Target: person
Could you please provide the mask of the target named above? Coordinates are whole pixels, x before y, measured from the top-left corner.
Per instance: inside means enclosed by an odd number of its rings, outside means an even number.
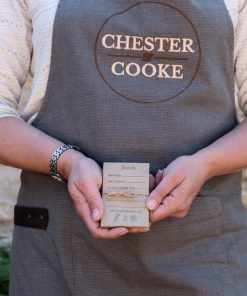
[[[9,0],[0,2],[0,80],[0,163],[24,169],[21,176],[21,186],[15,210],[15,222],[12,251],[10,296],[77,295],[161,295],[180,296],[247,295],[247,216],[241,200],[241,169],[247,166],[247,121],[238,124],[234,98],[246,115],[247,107],[247,17],[247,0],[191,1],[164,0],[156,1],[123,1]],[[150,194],[146,202],[150,212],[151,228],[102,228],[99,223],[104,211],[100,192],[102,184],[102,163],[109,162],[150,162]],[[21,115],[17,110],[21,89],[29,72],[33,78],[29,99]]]

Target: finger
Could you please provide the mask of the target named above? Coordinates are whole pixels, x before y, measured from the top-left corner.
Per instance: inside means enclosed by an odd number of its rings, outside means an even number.
[[[156,184],[155,179],[155,178],[151,173],[149,176],[149,192],[150,192],[154,189]]]
[[[158,170],[156,174],[155,179],[156,186],[161,182],[163,175],[163,171],[162,170]]]
[[[82,188],[75,184],[77,190],[81,192],[83,195],[88,204],[91,211],[91,214],[94,221],[99,221],[103,216],[104,209],[103,205],[103,201],[101,195],[97,186],[92,182],[87,182],[87,184],[82,186]]]
[[[116,239],[128,233],[128,229],[124,227],[108,228],[101,228],[99,224],[100,223],[93,220],[92,219],[89,206],[85,203],[83,207],[80,208],[80,212],[79,213],[80,215],[83,219],[92,236],[95,238],[100,239]]]
[[[147,205],[148,209],[152,211],[158,208],[164,198],[165,197],[177,186],[184,180],[182,180],[180,181],[176,176],[170,175],[165,175],[161,181],[156,188],[152,191],[147,200]]]
[[[76,210],[78,214],[82,219],[89,230],[93,237],[97,238],[108,239],[116,239],[127,233],[128,233],[128,229],[124,227],[118,227],[110,229],[108,228],[101,228],[98,221],[94,221],[92,218],[91,211],[89,206],[81,192],[77,190],[78,191],[73,193],[77,195],[76,198],[77,202],[75,204]]]
[[[167,217],[179,217],[180,214],[186,214],[193,200],[189,198],[186,186],[180,186],[176,188],[169,194],[169,195],[164,198],[162,202],[156,210],[150,213],[150,218],[151,222],[156,222],[166,218]]]
[[[165,219],[167,217],[172,216],[172,214],[176,212],[176,201],[174,196],[172,195],[168,195],[168,196],[164,198],[164,199],[157,209],[154,211],[150,213],[150,219],[152,223]]]
[[[148,232],[150,231],[150,227],[131,227],[129,228],[128,229],[129,233],[143,233]]]
[[[150,221],[151,219],[152,223],[157,222],[166,218],[167,217],[172,217],[176,218],[181,219],[186,217],[189,211],[189,208],[185,209],[184,210],[172,213],[169,215],[168,213],[166,217],[163,213],[163,215],[159,215],[158,212],[152,212],[150,216]],[[162,208],[161,207],[164,205],[160,205],[161,206],[157,209],[159,209],[160,207],[160,211],[162,211]]]
[[[127,228],[123,227],[118,227],[114,228],[108,229],[99,228],[99,230],[102,230],[102,236],[100,232],[101,239],[102,238],[109,239],[116,239],[128,233],[129,232]]]
[[[102,175],[103,177],[103,170],[100,166],[101,177],[98,181],[97,186],[98,190],[101,191],[102,191],[103,180]]]

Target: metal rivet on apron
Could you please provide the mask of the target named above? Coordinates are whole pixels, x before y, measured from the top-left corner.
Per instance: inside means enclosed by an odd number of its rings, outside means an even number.
[[[29,214],[26,216],[30,219],[33,217],[31,216],[33,215]]]

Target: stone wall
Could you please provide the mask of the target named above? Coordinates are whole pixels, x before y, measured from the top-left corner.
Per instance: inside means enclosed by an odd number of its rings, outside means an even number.
[[[19,189],[19,179],[20,171],[12,168],[0,165],[0,235],[6,239],[0,241],[0,247],[2,243],[3,244],[8,243],[11,237],[13,224],[12,222],[13,218],[13,208],[16,201],[17,194]]]

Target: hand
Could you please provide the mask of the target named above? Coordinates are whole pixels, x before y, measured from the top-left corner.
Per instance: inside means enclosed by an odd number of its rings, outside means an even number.
[[[98,238],[115,239],[127,233],[133,233],[146,232],[150,230],[150,227],[134,227],[128,228],[124,227],[104,228],[100,228],[100,221],[103,215],[103,201],[99,190],[102,185],[102,173],[101,169],[95,161],[86,157],[82,154],[73,150],[68,150],[61,155],[58,162],[58,170],[64,178],[68,180],[68,189],[78,214],[83,220],[93,237]],[[154,177],[150,174],[150,191],[154,189],[155,183]]]
[[[184,156],[178,158],[174,161],[165,169],[157,172],[156,179],[157,186],[151,193],[147,201],[147,205],[150,211],[150,219],[151,223],[159,221],[167,217],[172,217],[181,218],[186,216],[190,208],[192,203],[203,184],[204,184],[208,177],[208,172],[206,166],[195,156]]]
[[[111,239],[115,239],[129,232],[128,229],[124,227],[108,228],[101,228],[99,222],[103,215],[103,201],[99,190],[102,185],[102,174],[101,169],[95,161],[74,150],[69,150],[64,152],[59,159],[58,166],[58,170],[64,178],[68,180],[68,189],[78,214],[83,220],[93,237],[98,238]]]

